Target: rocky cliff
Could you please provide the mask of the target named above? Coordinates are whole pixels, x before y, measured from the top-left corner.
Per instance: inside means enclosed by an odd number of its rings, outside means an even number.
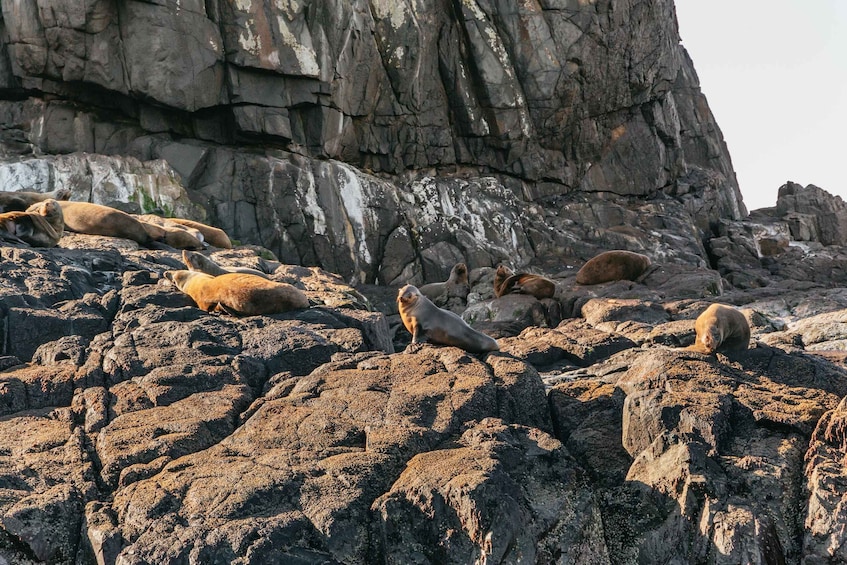
[[[312,307],[284,314],[238,318],[204,313],[162,276],[182,264],[179,255],[112,238],[67,233],[53,250],[2,243],[0,254],[0,564],[336,563],[813,564],[847,562],[844,507],[847,412],[847,207],[814,185],[785,184],[776,207],[746,215],[725,146],[679,40],[670,0],[414,1],[96,0],[1,0],[0,36],[0,189],[71,189],[74,199],[201,219],[224,228],[241,245],[210,253],[220,264],[262,267],[308,294]],[[442,280],[459,260],[471,267],[468,301],[451,305],[479,328],[497,336],[501,351],[482,355],[431,345],[411,347],[394,305],[398,284]],[[694,318],[715,300],[740,307],[754,337],[747,351],[707,355],[684,349],[694,341]],[[575,267],[609,247],[649,254],[654,266],[638,280],[576,285]],[[542,271],[556,283],[554,298],[492,294],[493,266],[500,262]]]
[[[727,150],[679,39],[672,0],[502,2],[350,0],[279,2],[217,0],[103,1],[81,3],[46,0],[17,0],[2,3],[0,78],[3,153],[41,171],[37,178],[26,176],[4,188],[67,182],[68,161],[51,156],[72,153],[96,154],[73,166],[80,197],[125,202],[133,193],[143,209],[158,202],[148,185],[129,183],[129,195],[97,195],[110,179],[89,163],[109,156],[167,163],[201,216],[222,227],[238,240],[262,245],[290,263],[320,265],[349,279],[387,284],[437,279],[462,255],[474,269],[508,259],[523,266],[537,257],[556,257],[560,264],[577,264],[598,250],[572,244],[584,239],[585,214],[602,214],[603,230],[629,227],[628,202],[640,207],[643,198],[670,197],[684,207],[659,212],[705,231],[720,218],[740,219],[745,213]],[[633,242],[662,254],[672,253],[645,228]],[[585,211],[584,196],[615,202],[614,211]],[[619,242],[614,232],[601,245]]]

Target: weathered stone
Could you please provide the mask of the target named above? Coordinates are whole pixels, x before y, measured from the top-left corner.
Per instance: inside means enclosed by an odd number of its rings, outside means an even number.
[[[808,563],[818,560],[825,562],[835,562],[847,558],[847,545],[844,538],[843,517],[842,509],[844,502],[845,471],[841,462],[847,449],[844,432],[845,399],[836,408],[827,412],[818,423],[808,450],[805,455],[807,482],[805,486],[809,492],[809,503],[805,520],[804,555]]]
[[[387,563],[404,563],[412,556],[429,563],[465,563],[475,560],[509,561],[516,558],[540,561],[565,556],[571,559],[584,555],[582,547],[591,547],[593,560],[609,559],[602,536],[603,525],[599,522],[591,493],[580,490],[576,472],[565,450],[556,439],[534,430],[488,418],[467,429],[454,447],[431,451],[412,458],[389,491],[373,504],[380,517],[379,532]],[[561,520],[571,515],[581,516],[578,522]],[[544,505],[536,504],[543,489]],[[453,532],[447,540],[442,537],[445,531]]]

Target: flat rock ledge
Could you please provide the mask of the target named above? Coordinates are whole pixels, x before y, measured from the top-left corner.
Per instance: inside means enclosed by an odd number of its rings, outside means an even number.
[[[847,373],[837,345],[846,338],[843,289],[749,290],[719,297],[740,307],[750,319],[754,337],[747,352],[707,356],[682,349],[693,341],[693,319],[714,297],[706,271],[683,273],[663,268],[640,283],[616,283],[580,288],[569,279],[557,279],[557,297],[526,306],[524,299],[486,299],[490,312],[522,308],[499,339],[501,350],[482,356],[429,344],[405,349],[390,304],[391,289],[361,293],[330,272],[263,260],[249,247],[216,254],[221,263],[275,266],[270,277],[302,288],[314,306],[285,314],[239,318],[204,313],[161,275],[181,265],[177,253],[142,250],[101,238],[74,235],[55,250],[0,247],[0,563],[116,564],[249,563],[583,563],[843,563],[847,557],[844,516]]]

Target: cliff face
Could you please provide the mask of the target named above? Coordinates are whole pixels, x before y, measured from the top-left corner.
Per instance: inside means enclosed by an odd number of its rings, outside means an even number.
[[[194,0],[65,2],[57,0],[21,0],[2,4],[0,83],[4,99],[3,151],[10,157],[86,152],[167,161],[207,218],[240,239],[268,247],[290,262],[321,265],[346,276],[385,283],[436,278],[456,255],[469,257],[473,268],[509,259],[525,265],[538,255],[558,254],[561,263],[584,259],[595,251],[571,248],[572,228],[551,229],[544,212],[573,221],[582,219],[569,203],[586,195],[604,195],[626,208],[631,197],[674,196],[682,213],[703,230],[719,218],[738,219],[745,214],[726,147],[700,90],[691,62],[680,44],[671,0],[579,1],[369,1],[281,2]],[[525,222],[494,225],[487,213],[507,208]],[[444,194],[458,192],[460,203],[474,201],[486,212],[462,214]],[[427,229],[432,205],[440,218],[455,219],[444,229]],[[494,193],[476,184],[479,176],[493,177]],[[661,247],[644,232],[647,247]]]

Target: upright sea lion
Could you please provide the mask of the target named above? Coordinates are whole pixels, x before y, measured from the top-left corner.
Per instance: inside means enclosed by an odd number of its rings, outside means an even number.
[[[62,201],[60,205],[64,214],[65,228],[71,231],[87,234],[126,238],[148,247],[155,241],[147,232],[141,222],[129,214],[107,206],[84,202]]]
[[[201,253],[184,250],[182,253],[183,261],[190,271],[202,272],[214,276],[218,276],[230,273],[240,273],[251,274],[267,278],[267,274],[255,269],[247,267],[224,267],[217,264],[210,258]]]
[[[419,291],[430,300],[435,300],[445,293],[449,296],[457,296],[465,300],[470,290],[468,282],[468,270],[465,263],[457,263],[451,270],[448,281],[429,283],[419,287]]]
[[[185,270],[166,271],[165,277],[181,290],[192,298],[199,308],[209,312],[213,311],[238,315],[253,315],[272,314],[309,307],[309,300],[303,292],[289,284],[271,281],[251,274],[229,273],[215,277],[204,273]]]
[[[455,346],[474,353],[480,353],[499,350],[499,346],[494,339],[473,329],[460,317],[452,312],[440,309],[421,293],[419,289],[411,285],[406,285],[399,290],[397,299],[398,309],[404,326],[412,335],[412,343],[417,343],[428,340],[433,343]]]
[[[704,312],[699,315],[695,322],[696,339],[694,344],[688,347],[687,349],[709,354],[719,351],[740,351],[745,350],[749,347],[750,333],[749,323],[743,314],[735,308],[721,304],[713,303]]]
[[[48,199],[61,200],[68,200],[71,195],[71,191],[66,188],[61,188],[45,193],[22,191],[0,191],[0,212],[19,211],[24,211],[34,204]]]
[[[613,250],[598,254],[583,265],[576,275],[576,283],[583,285],[591,285],[620,280],[629,280],[634,281],[648,270],[651,264],[650,258],[645,255],[623,250]]]
[[[196,229],[202,233],[204,237],[204,241],[210,245],[220,248],[231,249],[232,245],[231,241],[227,234],[221,229],[191,220],[180,218],[168,218],[168,220]]]
[[[514,273],[507,267],[501,264],[498,267],[495,273],[493,284],[494,295],[498,298],[504,295],[512,293],[528,294],[533,296],[538,299],[552,298],[555,293],[555,283],[551,280],[540,275],[529,273]]]
[[[13,238],[37,247],[53,247],[57,245],[63,234],[63,226],[62,211],[56,200],[48,199],[31,206],[25,211],[8,212],[0,214],[0,229]]]

